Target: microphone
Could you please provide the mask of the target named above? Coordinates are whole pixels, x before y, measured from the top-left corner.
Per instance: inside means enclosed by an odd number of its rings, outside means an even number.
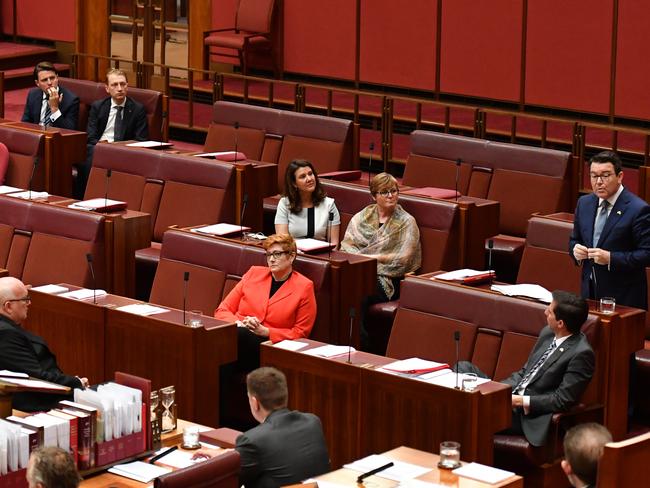
[[[373,155],[375,145],[373,140],[369,145],[370,155],[369,154],[368,173],[368,182],[370,188],[371,178],[371,171]]]
[[[87,253],[86,255],[86,259],[88,263],[89,269],[90,269],[93,286],[93,304],[97,304],[96,297],[96,280],[93,265],[93,257],[91,253]]]
[[[29,191],[28,195],[28,199],[31,200],[32,196],[31,194],[32,192],[32,187],[33,179],[35,175],[35,172],[39,162],[39,157],[35,156],[33,164],[32,171],[30,176],[28,189]]]
[[[187,326],[186,316],[186,312],[187,306],[186,308],[188,284],[190,272],[189,271],[185,271],[183,277],[184,282],[183,291],[183,324]]]
[[[243,196],[242,203],[242,207],[240,215],[240,231],[243,238],[243,219],[247,204],[248,200],[248,195],[246,192]]]
[[[460,171],[462,161],[461,157],[456,160],[456,167],[455,184],[456,198],[456,202],[458,202],[458,196],[459,194],[458,189],[459,185]]]
[[[328,251],[328,259],[331,259],[331,229],[334,216],[334,212],[329,212],[329,214],[327,228]]]
[[[104,210],[106,213],[108,205],[107,203],[109,190],[110,179],[112,174],[112,169],[108,168],[106,171],[106,175],[105,194],[105,206]]]
[[[494,245],[494,243],[493,239],[489,239],[488,242],[488,271],[492,269],[492,253]]]
[[[239,122],[235,121],[237,122],[234,122],[233,126],[235,130],[235,139],[234,143],[235,157],[235,164],[238,160],[238,130],[240,126]]]
[[[459,358],[460,336],[460,331],[456,331],[454,332],[454,336],[456,355],[456,384],[455,389],[460,389],[459,384],[459,373],[458,368]]]
[[[350,320],[349,329],[348,355],[348,364],[351,364],[351,347],[353,328],[354,320],[356,315],[356,311],[354,307],[349,308],[349,316]]]

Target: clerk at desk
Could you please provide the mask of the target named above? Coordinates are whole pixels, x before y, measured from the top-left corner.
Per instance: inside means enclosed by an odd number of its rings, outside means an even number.
[[[55,355],[50,351],[45,341],[40,337],[24,329],[21,325],[26,319],[31,301],[28,288],[18,279],[11,277],[0,278],[0,370],[8,370],[25,373],[33,377],[72,388],[84,388],[90,385],[87,378],[67,375],[63,373],[57,364]],[[62,399],[62,395],[23,392],[14,394],[13,399],[13,408],[25,411],[35,411],[46,410],[53,407]]]

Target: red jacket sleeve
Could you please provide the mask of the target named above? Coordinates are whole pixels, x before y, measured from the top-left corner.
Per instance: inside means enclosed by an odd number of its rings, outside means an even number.
[[[248,279],[249,273],[247,272],[221,303],[214,313],[214,317],[217,319],[229,322],[234,322],[241,319],[238,316],[239,305],[243,295],[243,287],[246,286],[246,282]]]

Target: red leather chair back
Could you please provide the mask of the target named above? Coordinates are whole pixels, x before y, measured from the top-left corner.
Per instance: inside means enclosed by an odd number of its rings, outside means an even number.
[[[271,28],[271,24],[275,0],[240,0],[237,11],[236,22],[236,29],[248,32],[260,32],[258,33],[270,32]]]
[[[189,487],[198,488],[239,488],[240,455],[237,451],[232,450],[202,462],[186,468],[176,470],[159,477],[154,480],[154,488],[185,488]]]

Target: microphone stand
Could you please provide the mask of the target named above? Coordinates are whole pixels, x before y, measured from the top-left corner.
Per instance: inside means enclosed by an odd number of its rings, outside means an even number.
[[[373,157],[373,153],[375,145],[373,140],[373,142],[370,142],[369,147],[370,153],[369,157],[368,170],[368,182],[370,188],[371,178],[371,170]]]
[[[233,125],[235,132],[234,151],[235,149],[235,161],[233,162],[237,163],[238,159],[238,130],[240,126],[239,122],[237,120]]]
[[[91,276],[93,284],[93,304],[97,304],[96,297],[96,280],[93,265],[93,257],[91,253],[87,253],[86,255],[86,259],[91,273]]]
[[[29,181],[28,194],[28,199],[31,200],[32,196],[32,188],[33,180],[37,166],[39,162],[39,157],[35,156],[33,164],[32,170]]]
[[[458,372],[459,364],[458,366],[459,361],[459,357],[460,337],[460,331],[455,331],[454,333],[454,337],[456,353],[456,363],[455,367],[456,371],[456,384],[455,389],[460,389],[459,382],[459,370]]]
[[[242,209],[240,215],[240,231],[243,241],[243,219],[247,204],[248,200],[248,195],[246,192],[243,196],[242,203]]]
[[[106,171],[106,175],[105,196],[105,205],[104,212],[108,212],[107,211],[108,204],[107,203],[109,190],[110,180],[112,173],[112,169],[108,168]]]
[[[488,240],[488,271],[491,271],[492,267],[492,253],[494,245],[494,241],[495,240],[492,239]]]
[[[184,274],[183,278],[184,282],[183,293],[183,325],[187,325],[186,317],[186,313],[187,305],[186,307],[187,298],[187,294],[189,278],[189,271],[185,271]]]
[[[331,242],[331,229],[334,215],[333,212],[329,212],[327,230],[328,252],[328,260],[331,260],[331,249],[332,251]]]
[[[351,364],[351,347],[353,328],[354,320],[356,315],[356,311],[354,307],[351,307],[349,311],[349,317],[350,321],[349,326],[349,330],[348,353],[348,361],[347,359],[348,364]]]
[[[455,184],[456,198],[456,202],[458,202],[459,193],[458,189],[459,185],[460,170],[462,161],[461,157],[456,160],[456,171]]]

